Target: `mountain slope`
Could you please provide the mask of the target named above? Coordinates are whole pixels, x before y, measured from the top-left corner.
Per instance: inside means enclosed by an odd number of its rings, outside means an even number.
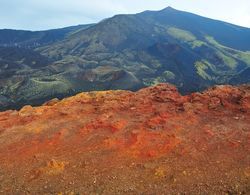
[[[39,107],[24,106],[20,111],[8,111],[0,113],[0,191],[4,194],[122,194],[198,194],[249,194],[250,166],[250,86],[233,87],[229,86],[217,86],[204,92],[181,96],[173,86],[162,84],[157,86],[144,89],[137,92],[123,91],[109,91],[82,93],[60,101],[55,99]]]
[[[11,47],[15,46],[18,47],[34,48],[40,46],[50,44],[52,43],[63,39],[71,33],[78,30],[82,30],[87,28],[91,26],[93,24],[88,24],[90,25],[82,25],[74,26],[58,29],[49,30],[43,31],[34,31],[16,30],[6,29],[0,30],[0,46]]]
[[[213,20],[185,12],[178,11],[172,8],[167,8],[163,10],[154,12],[148,11],[134,15],[118,15],[104,21],[86,30],[82,30],[62,41],[44,48],[38,49],[42,54],[58,60],[63,59],[67,64],[67,59],[76,58],[83,60],[81,65],[85,68],[90,68],[98,66],[107,65],[116,66],[131,72],[145,84],[154,83],[158,81],[175,83],[183,91],[194,91],[212,84],[219,83],[227,83],[231,77],[237,74],[250,66],[250,35],[250,29],[245,28],[218,21]],[[174,75],[174,79],[167,77],[168,73]],[[191,83],[194,79],[197,84]]]
[[[250,51],[250,39],[249,35],[250,29],[248,28],[242,27],[228,23],[220,21],[207,18],[194,14],[182,11],[175,10],[174,8],[168,7],[160,11],[146,11],[138,15],[143,18],[152,22],[154,22],[159,25],[168,26],[172,26],[178,28],[183,29],[192,33],[199,39],[205,41],[204,36],[208,35],[212,37],[220,43],[225,46],[236,49],[244,51]]]
[[[10,108],[14,105],[23,105],[27,103],[37,104],[55,97],[63,97],[75,94],[80,91],[118,89],[126,89],[135,90],[145,86],[165,82],[175,84],[182,93],[188,93],[201,90],[213,85],[230,83],[234,84],[243,83],[249,83],[248,71],[250,66],[250,29],[206,18],[193,14],[176,10],[169,7],[160,11],[146,11],[138,14],[124,15],[117,15],[83,29],[81,27],[67,28],[54,40],[52,36],[41,45],[33,48],[34,52],[43,55],[49,63],[36,69],[14,72],[0,83],[1,90],[0,95],[4,100],[9,99],[14,103],[2,103]],[[25,48],[26,38],[18,45]],[[33,44],[32,37],[26,41]],[[45,39],[38,37],[38,42]],[[7,73],[2,69],[3,74]]]

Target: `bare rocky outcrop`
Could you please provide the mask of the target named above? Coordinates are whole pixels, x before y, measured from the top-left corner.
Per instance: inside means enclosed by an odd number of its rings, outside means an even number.
[[[0,112],[0,192],[6,194],[89,194],[93,193],[104,194],[178,194],[182,193],[193,194],[199,193],[208,194],[249,194],[250,160],[250,89],[249,85],[235,87],[229,86],[216,86],[200,93],[195,93],[185,96],[180,95],[174,86],[166,84],[159,85],[142,89],[136,92],[118,90],[82,93],[66,99],[60,100],[54,99],[39,107],[25,106],[19,111]]]

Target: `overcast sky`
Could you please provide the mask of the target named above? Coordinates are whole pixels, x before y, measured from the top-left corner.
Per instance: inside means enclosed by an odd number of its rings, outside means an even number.
[[[146,10],[159,10],[171,5],[176,9],[187,11],[211,18],[225,21],[247,27],[250,27],[250,0],[0,0],[0,29],[6,28],[17,29],[23,29],[36,30],[49,29],[74,25],[81,24],[92,23],[97,22],[105,18],[110,17],[116,14],[137,13]]]

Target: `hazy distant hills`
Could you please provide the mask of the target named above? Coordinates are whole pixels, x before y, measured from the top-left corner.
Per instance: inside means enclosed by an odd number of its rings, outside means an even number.
[[[161,82],[169,82],[174,84],[183,92],[190,92],[199,90],[215,84],[222,84],[226,83],[239,84],[249,82],[250,56],[250,29],[176,10],[169,7],[160,11],[147,11],[133,15],[118,15],[94,25],[83,25],[47,31],[32,32],[28,31],[0,30],[0,82],[0,108],[11,107],[17,107],[24,104],[38,104],[53,97],[62,97],[82,91],[110,89],[136,89]]]
[[[0,30],[0,46],[9,47],[21,47],[32,48],[46,45],[63,39],[70,35],[73,31],[74,32],[88,28],[91,24],[89,25],[82,25],[74,26],[58,29],[49,30],[41,31],[34,31],[18,30],[6,29]]]

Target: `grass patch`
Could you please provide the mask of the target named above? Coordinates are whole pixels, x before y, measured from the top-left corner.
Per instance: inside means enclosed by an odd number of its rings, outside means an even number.
[[[213,37],[209,36],[205,36],[205,39],[211,44],[217,47],[226,47],[222,45],[217,42]]]
[[[192,46],[192,49],[203,46],[204,45],[206,45],[206,43],[202,41],[198,40],[193,41],[191,42]]]
[[[209,68],[208,64],[202,61],[197,61],[196,63],[195,61],[195,65],[197,72],[197,74],[203,78],[203,79],[208,80],[212,80],[211,76],[208,74],[207,74],[206,70],[210,69]]]
[[[249,66],[250,66],[250,51],[246,52],[244,52],[238,51],[234,56],[240,60],[244,62]]]
[[[229,55],[225,55],[225,54],[219,51],[216,53],[222,60],[223,60],[224,64],[228,66],[230,69],[234,69],[236,68],[238,63],[237,62],[234,58]]]
[[[231,68],[235,68],[237,65],[237,63],[235,59],[237,59],[245,63],[249,66],[250,66],[250,51],[246,51],[246,52],[238,50],[222,45],[216,41],[213,37],[209,36],[206,36],[205,39],[211,44],[220,50],[223,51],[224,54],[222,56],[223,61]],[[225,55],[226,53],[227,55],[227,56]]]
[[[197,39],[191,32],[177,28],[173,27],[169,27],[171,28],[168,28],[167,33],[176,39],[177,39],[184,42],[189,43],[187,44],[191,45],[192,49],[197,48],[195,47],[200,47],[205,44],[206,44],[206,43]]]
[[[191,32],[187,31],[177,28],[171,27],[170,29],[169,27],[167,31],[168,33],[169,34],[177,39],[181,40],[185,42],[195,41],[196,39],[196,38]]]

